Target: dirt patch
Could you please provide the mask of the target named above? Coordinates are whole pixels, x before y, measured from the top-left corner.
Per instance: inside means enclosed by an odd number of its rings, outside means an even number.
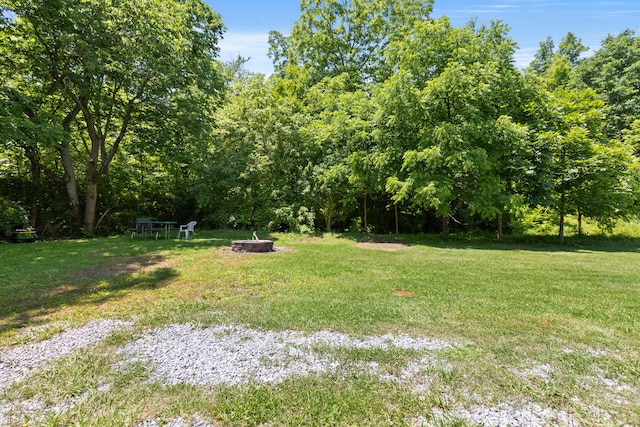
[[[302,242],[307,243],[315,243],[323,241],[323,238],[318,236],[316,236],[304,235],[301,239]]]
[[[358,247],[368,249],[373,249],[387,251],[396,251],[408,249],[409,247],[408,245],[400,243],[388,243],[380,242],[382,243],[374,242],[360,242],[355,245]]]
[[[367,236],[363,236],[358,239],[358,243],[396,243],[400,244],[403,242],[396,237],[389,235],[369,235]]]
[[[396,251],[403,250],[409,248],[409,245],[404,244],[400,240],[393,236],[377,235],[379,236],[365,236],[360,238],[356,244],[357,247],[369,249],[373,249],[387,251]]]
[[[392,291],[394,296],[405,297],[413,297],[415,293],[412,291],[401,290]]]
[[[72,279],[95,279],[101,277],[111,276],[123,274],[130,274],[136,272],[142,272],[165,268],[171,268],[177,265],[177,260],[170,260],[165,257],[166,256],[155,254],[134,257],[118,258],[107,264],[93,266],[71,272],[70,275]]]
[[[280,252],[293,252],[293,249],[284,247],[278,247],[274,246],[272,251],[268,252],[239,252],[233,251],[231,247],[220,247],[217,251],[222,254],[229,255],[240,255],[238,256],[247,255],[265,255],[272,254]]]

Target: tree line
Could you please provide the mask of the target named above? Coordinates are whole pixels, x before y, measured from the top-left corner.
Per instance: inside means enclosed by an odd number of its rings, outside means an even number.
[[[617,220],[638,216],[638,158],[640,143],[640,40],[631,29],[607,37],[591,56],[583,57],[587,49],[571,31],[556,47],[552,39],[543,40],[533,61],[525,71],[515,67],[516,45],[503,21],[454,27],[447,17],[431,19],[432,1],[301,0],[299,18],[288,36],[272,31],[268,39],[275,72],[269,77],[245,71],[245,57],[224,63],[216,58],[225,27],[219,15],[200,0],[89,0],[0,0],[2,14],[0,48],[2,85],[0,91],[0,198],[28,209],[31,225],[54,235],[107,234],[128,228],[137,215],[184,220],[196,218],[205,226],[298,231],[355,229],[378,232],[448,232],[450,228],[485,227],[502,235],[504,229],[517,227],[524,213],[536,210],[550,214],[563,241],[565,217],[590,218],[606,229]]]

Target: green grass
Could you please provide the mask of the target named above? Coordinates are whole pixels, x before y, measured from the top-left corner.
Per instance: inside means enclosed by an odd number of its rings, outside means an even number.
[[[637,237],[570,237],[564,246],[529,238],[502,243],[455,236],[449,243],[430,236],[400,236],[407,246],[391,252],[358,246],[354,235],[330,235],[311,237],[280,234],[270,236],[285,250],[270,254],[233,254],[227,249],[232,239],[247,239],[246,233],[201,231],[190,241],[113,238],[0,245],[0,348],[36,341],[95,318],[118,318],[135,321],[135,331],[114,333],[100,345],[63,359],[5,392],[5,399],[37,399],[50,406],[82,395],[67,412],[28,415],[46,425],[131,425],[140,420],[200,417],[224,425],[402,425],[421,415],[437,425],[468,425],[456,417],[428,418],[435,411],[478,405],[494,406],[504,402],[524,402],[567,412],[584,425],[640,425],[640,255]],[[273,330],[290,329],[311,332],[327,330],[358,335],[398,333],[455,341],[460,345],[437,353],[427,389],[418,395],[402,384],[380,380],[376,375],[321,375],[291,379],[281,384],[226,387],[163,386],[149,381],[147,367],[139,366],[123,371],[112,368],[119,358],[117,348],[136,338],[141,330],[177,322],[193,322],[201,325],[235,323]],[[318,349],[347,364],[377,363],[384,372],[397,373],[420,354],[403,350]]]

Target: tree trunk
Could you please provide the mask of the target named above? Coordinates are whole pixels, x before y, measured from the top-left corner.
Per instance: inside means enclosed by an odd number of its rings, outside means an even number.
[[[105,146],[105,142],[102,136],[98,133],[90,115],[85,114],[85,119],[91,140],[91,150],[89,153],[89,158],[87,174],[87,181],[83,227],[84,231],[90,235],[93,235],[95,230],[95,222],[97,209],[98,193],[98,184],[103,172],[106,171],[106,160],[103,160],[102,170],[100,170],[99,164],[101,151]]]
[[[24,147],[26,155],[30,163],[30,167],[31,183],[30,187],[31,193],[31,205],[29,217],[29,222],[31,226],[35,228],[38,223],[39,201],[38,197],[40,190],[41,170],[38,149],[34,147]]]
[[[395,233],[398,234],[399,234],[399,216],[397,203],[394,203],[395,213]]]
[[[501,211],[498,215],[497,222],[498,220],[498,232],[497,237],[498,241],[502,241],[503,239],[503,215]]]
[[[85,207],[83,225],[83,230],[90,235],[93,235],[95,230],[95,222],[97,206],[98,192],[98,184],[89,178],[86,190]]]
[[[71,124],[80,111],[80,107],[76,104],[73,109],[67,115],[63,121],[64,139],[58,148],[64,172],[64,183],[70,206],[72,210],[74,221],[74,228],[79,229],[82,224],[82,217],[77,188],[77,184],[70,151],[69,144],[71,129]]]
[[[321,211],[325,218],[325,231],[329,233],[332,232],[332,228],[333,218],[337,209],[337,204],[334,200],[334,194],[330,194],[324,201],[324,206],[321,205]]]
[[[364,232],[367,233],[368,231],[368,222],[367,203],[367,191],[365,187],[364,194]]]
[[[559,227],[559,239],[560,243],[564,244],[565,242],[565,233],[564,229],[565,215],[565,203],[566,197],[564,193],[562,193],[561,198],[560,214]]]
[[[442,218],[442,238],[445,240],[449,240],[449,218],[448,214],[444,214]]]
[[[82,224],[82,217],[77,189],[77,185],[68,143],[64,142],[59,148],[60,155],[64,173],[64,183],[70,206],[72,210],[75,226],[76,228],[80,228]]]
[[[85,210],[83,224],[84,231],[90,235],[94,235],[98,195],[98,184],[101,178],[108,173],[109,166],[127,132],[128,125],[135,105],[136,97],[132,98],[128,103],[118,134],[110,148],[107,148],[106,133],[99,128],[95,119],[89,108],[89,101],[87,97],[77,97],[71,91],[69,93],[82,113],[91,144],[89,154],[87,177],[87,192],[85,202]]]
[[[578,212],[578,216],[577,220],[578,222],[578,236],[582,236],[582,216],[581,212]]]
[[[325,231],[329,233],[332,231],[332,222],[333,210],[331,206],[326,206],[325,213],[324,211],[325,217]]]

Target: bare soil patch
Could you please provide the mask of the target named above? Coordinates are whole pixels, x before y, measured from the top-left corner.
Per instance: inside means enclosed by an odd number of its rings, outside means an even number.
[[[323,239],[322,237],[314,236],[310,236],[306,235],[302,237],[301,240],[304,243],[317,243],[323,241]]]
[[[222,247],[218,249],[219,253],[227,255],[236,255],[240,256],[247,255],[265,255],[272,254],[280,252],[293,252],[293,249],[284,247],[278,247],[274,246],[272,251],[268,252],[239,252],[233,251],[230,246],[226,247]]]
[[[405,297],[413,297],[415,293],[412,291],[401,290],[392,291],[394,296]]]
[[[102,277],[124,274],[130,274],[136,272],[141,272],[150,271],[163,268],[171,268],[177,265],[177,260],[173,260],[167,259],[164,255],[154,254],[132,257],[118,258],[107,264],[93,266],[71,272],[70,275],[72,279],[94,279]]]
[[[392,236],[367,236],[359,239],[355,246],[362,248],[373,249],[387,251],[395,251],[404,250],[410,247],[396,238]]]
[[[388,251],[396,251],[405,250],[409,248],[409,246],[405,244],[401,243],[367,242],[357,242],[356,246],[361,248]]]

